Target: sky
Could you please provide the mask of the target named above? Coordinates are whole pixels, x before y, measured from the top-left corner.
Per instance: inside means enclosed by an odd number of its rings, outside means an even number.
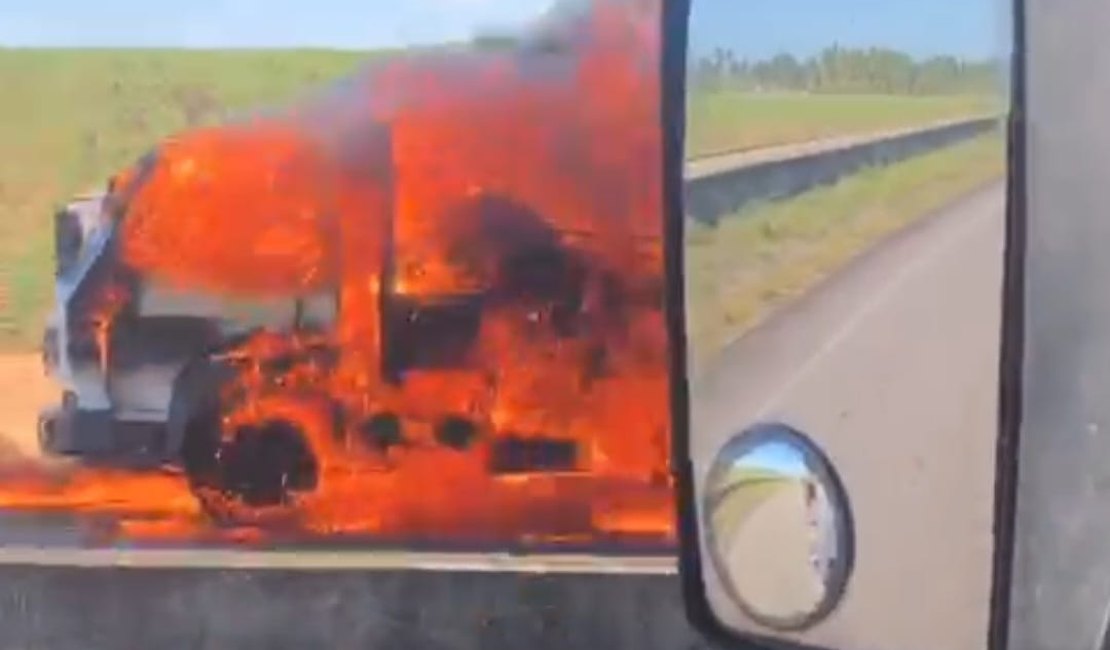
[[[346,49],[363,49],[443,42],[468,37],[476,28],[520,24],[551,4],[549,0],[51,0],[0,0],[0,46],[228,47],[330,47]]]
[[[521,24],[551,4],[550,0],[0,0],[0,46],[208,47],[327,47],[359,49],[433,43],[469,37],[477,29]],[[917,56],[945,53],[977,58],[999,54],[1005,5],[999,0],[694,0],[690,38],[692,47],[699,52],[726,45],[743,58],[764,58],[783,51],[807,56],[832,42],[862,46],[879,45],[897,48]]]
[[[996,0],[694,0],[690,26],[690,44],[695,50],[706,51],[719,46],[728,46],[741,58],[760,59],[785,51],[800,56],[810,55],[834,42],[847,46],[883,46],[904,51],[918,58],[941,54],[980,59],[1000,55],[1008,3]]]
[[[811,473],[801,452],[787,442],[773,441],[758,446],[747,453],[736,465],[757,470],[764,470],[769,469],[793,477],[804,477]]]

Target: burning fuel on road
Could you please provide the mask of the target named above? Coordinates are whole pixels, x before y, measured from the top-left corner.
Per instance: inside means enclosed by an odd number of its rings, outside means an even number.
[[[366,540],[391,544],[529,545],[572,548],[670,547],[674,541],[669,428],[667,344],[663,305],[661,92],[658,1],[605,0],[586,5],[572,23],[551,20],[507,47],[436,50],[387,58],[293,108],[175,135],[112,180],[105,198],[57,218],[69,238],[59,258],[57,309],[47,334],[47,365],[66,397],[43,418],[40,435],[47,452],[74,459],[55,471],[21,462],[0,474],[0,511],[68,513],[87,524],[94,543],[143,542]]]

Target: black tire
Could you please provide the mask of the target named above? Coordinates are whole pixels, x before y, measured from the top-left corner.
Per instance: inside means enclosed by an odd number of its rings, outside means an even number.
[[[207,357],[202,357],[189,362],[178,375],[174,383],[167,421],[166,452],[167,460],[177,459],[185,466],[197,459],[189,454],[198,452],[197,445],[210,445],[218,442],[219,426],[219,416],[222,410],[220,393],[235,378],[235,370],[228,365]],[[209,425],[213,428],[208,432],[205,425]]]
[[[189,364],[183,370],[175,383],[168,425],[169,450],[176,452],[188,480],[190,489],[207,515],[220,526],[279,524],[297,516],[290,495],[294,492],[305,492],[316,488],[317,462],[295,423],[279,420],[272,420],[241,427],[230,443],[222,440],[222,416],[231,405],[223,403],[223,391],[235,377],[235,369],[224,363],[206,358]]]

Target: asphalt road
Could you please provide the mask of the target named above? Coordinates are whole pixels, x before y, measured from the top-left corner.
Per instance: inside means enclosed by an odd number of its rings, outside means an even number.
[[[812,544],[811,530],[798,525],[806,516],[805,497],[802,482],[785,480],[777,482],[753,504],[747,504],[750,510],[740,515],[743,519],[735,535],[722,539],[721,558],[741,578],[736,587],[737,594],[764,616],[789,619],[820,603],[824,594],[809,561]],[[765,551],[771,545],[776,552],[769,558]]]
[[[757,421],[781,421],[795,426],[819,442],[834,462],[848,491],[856,525],[856,566],[843,603],[833,615],[802,638],[826,647],[970,650],[985,646],[990,576],[997,358],[1000,315],[1004,192],[997,184],[919,223],[865,254],[815,290],[734,343],[691,384],[694,413],[694,454],[700,474],[706,471],[710,454],[730,435]]]

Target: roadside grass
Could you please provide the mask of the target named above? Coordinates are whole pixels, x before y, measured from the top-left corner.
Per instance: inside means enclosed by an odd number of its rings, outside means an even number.
[[[817,188],[786,201],[753,206],[720,221],[715,227],[693,222],[688,226],[686,246],[688,337],[694,367],[723,348],[780,305],[801,294],[879,240],[1002,175],[1004,167],[1004,139],[997,132],[886,167],[868,169],[828,186]]]
[[[111,173],[127,165],[164,136],[189,126],[213,122],[234,111],[280,104],[314,86],[349,74],[375,53],[320,50],[251,51],[121,50],[33,50],[0,48],[0,88],[4,88],[4,101],[0,103],[0,350],[27,350],[37,344],[52,287],[51,214],[54,208],[77,192],[100,187]],[[690,120],[692,154],[808,139],[851,131],[865,131],[931,121],[978,112],[983,100],[965,97],[911,98],[877,96],[841,97],[794,95],[747,95],[725,93],[691,99]]]
[[[967,95],[934,96],[837,95],[774,93],[761,94],[723,91],[693,95],[688,102],[687,152],[690,157],[799,142],[841,135],[869,133],[1000,111],[998,99],[989,96]]]
[[[368,54],[312,50],[275,52],[243,51],[221,52],[157,50],[0,50],[0,85],[5,91],[0,107],[0,350],[26,349],[37,343],[53,281],[51,217],[54,208],[74,194],[101,186],[110,174],[128,164],[166,135],[184,128],[221,119],[228,112],[287,101],[305,89],[355,70]]]
[[[755,509],[774,495],[797,486],[799,482],[779,476],[769,477],[753,478],[733,485],[729,492],[721,496],[719,501],[711,513],[714,531],[718,531],[723,539],[731,538],[731,532],[737,530]]]

